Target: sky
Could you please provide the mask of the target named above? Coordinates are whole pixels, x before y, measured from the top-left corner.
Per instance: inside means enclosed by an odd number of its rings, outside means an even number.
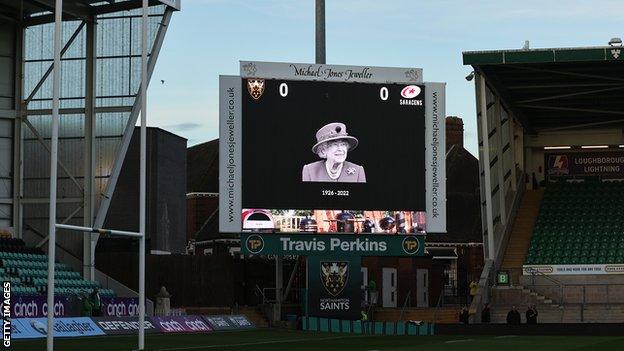
[[[460,117],[464,120],[466,150],[478,155],[474,83],[465,80],[472,67],[462,65],[462,52],[476,50],[520,49],[528,39],[532,48],[603,46],[613,37],[624,37],[621,15],[624,11],[624,0],[526,0],[520,1],[492,0],[326,0],[326,62],[330,64],[423,68],[424,81],[446,82],[447,96],[446,115]],[[315,0],[182,0],[182,11],[174,14],[149,88],[148,109],[149,125],[163,128],[186,138],[190,146],[218,138],[218,75],[238,75],[240,60],[313,63],[315,58]]]

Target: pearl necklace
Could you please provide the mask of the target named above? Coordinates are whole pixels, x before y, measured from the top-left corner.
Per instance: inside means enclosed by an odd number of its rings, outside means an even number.
[[[326,163],[325,161],[325,167],[327,172],[330,179],[334,180],[338,179],[341,173],[343,166],[344,163],[340,163],[337,170],[336,171],[332,171],[329,166],[327,161]]]

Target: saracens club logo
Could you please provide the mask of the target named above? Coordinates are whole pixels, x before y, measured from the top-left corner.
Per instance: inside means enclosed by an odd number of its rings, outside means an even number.
[[[254,100],[257,100],[262,96],[265,89],[265,81],[264,79],[256,78],[248,78],[247,81],[247,86],[249,94],[251,95]]]
[[[420,244],[417,238],[413,236],[408,236],[403,239],[402,245],[403,249],[406,254],[412,255],[416,254],[419,250],[420,246]]]
[[[253,254],[257,254],[261,252],[263,250],[264,246],[264,241],[262,237],[262,236],[255,234],[248,236],[245,244],[248,251]]]
[[[321,281],[324,287],[329,294],[335,297],[339,295],[344,289],[348,280],[349,266],[348,262],[342,261],[321,261]]]
[[[407,99],[411,99],[419,95],[421,91],[421,88],[415,85],[411,85],[404,87],[401,91],[401,95],[402,97]]]
[[[409,85],[402,88],[401,93],[402,99],[399,100],[400,104],[401,105],[418,106],[422,106],[422,99],[413,99],[419,96],[422,90],[420,86],[414,85]]]

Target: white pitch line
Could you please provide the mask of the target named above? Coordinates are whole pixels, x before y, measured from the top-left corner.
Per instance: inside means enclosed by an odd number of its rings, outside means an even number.
[[[186,350],[199,349],[220,348],[225,347],[244,346],[248,346],[270,344],[284,343],[303,342],[308,341],[329,340],[352,338],[366,337],[370,335],[365,335],[359,336],[343,336],[337,337],[315,338],[296,339],[284,340],[278,340],[258,342],[254,342],[233,344],[208,345],[204,346],[197,346],[174,348],[158,349],[155,351],[167,351]]]
[[[444,342],[449,344],[452,343],[456,343],[465,342],[474,341],[474,339],[461,339],[459,340],[454,340]]]
[[[513,338],[518,336],[516,335],[502,335],[504,336],[499,336],[493,337],[496,339],[509,338]]]

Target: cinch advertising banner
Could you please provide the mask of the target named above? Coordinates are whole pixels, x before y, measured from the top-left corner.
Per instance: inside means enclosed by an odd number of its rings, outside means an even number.
[[[139,327],[138,317],[93,317],[92,319],[99,327],[102,331],[108,335],[137,334]],[[154,333],[159,332],[159,329],[150,321],[147,318],[144,323],[145,333]]]
[[[23,318],[30,317],[28,318],[46,317],[48,309],[47,304],[47,298],[44,296],[18,296],[11,299],[11,316],[15,318]],[[76,303],[71,304],[66,297],[55,297],[54,312],[54,317],[63,317],[78,314]]]
[[[211,332],[213,329],[199,316],[155,316],[148,319],[163,333],[202,333]]]
[[[620,175],[624,174],[624,152],[618,151],[605,151],[607,152],[549,153],[545,154],[545,165],[546,175],[551,176],[569,176],[592,175]]]
[[[113,298],[101,298],[102,306],[102,315],[105,316],[117,317],[128,316],[138,316],[139,312],[138,305],[138,298],[118,297]]]
[[[343,319],[359,319],[362,308],[361,273],[361,257],[348,256],[340,257],[333,256],[324,257],[313,256],[308,258],[308,276],[309,284],[308,311],[310,316]]]
[[[241,238],[241,250],[244,255],[293,255],[316,256],[334,256],[338,257],[351,256],[382,256],[415,257],[424,255],[424,236],[414,235],[368,235],[364,234],[358,235],[341,234],[335,235],[321,234],[250,234],[242,233]]]
[[[215,330],[232,330],[249,329],[254,328],[254,325],[248,320],[246,316],[242,315],[210,315],[201,317]]]
[[[77,317],[75,318],[56,318],[54,321],[54,337],[70,337],[93,336],[106,335],[89,317]],[[38,335],[35,337],[45,337],[47,334],[47,318],[23,318],[18,320],[24,328],[24,335]]]

